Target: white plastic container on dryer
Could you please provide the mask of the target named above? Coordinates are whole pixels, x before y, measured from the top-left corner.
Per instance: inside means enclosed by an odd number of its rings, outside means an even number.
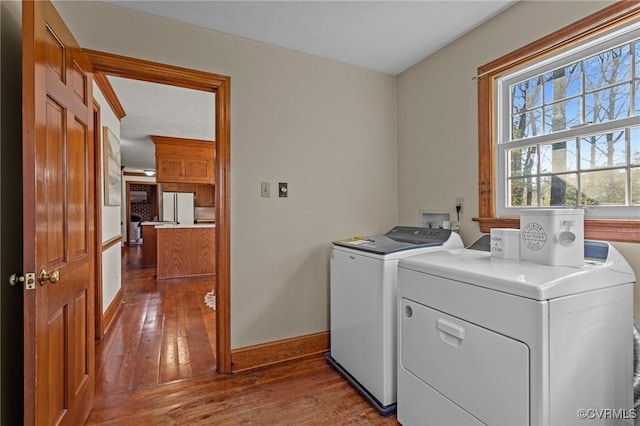
[[[580,209],[540,209],[521,212],[520,223],[521,236],[520,243],[520,259],[526,261],[545,265],[578,267],[584,264],[584,211]]]
[[[496,228],[490,230],[491,246],[491,255],[495,257],[510,260],[520,260],[520,229],[494,229]]]

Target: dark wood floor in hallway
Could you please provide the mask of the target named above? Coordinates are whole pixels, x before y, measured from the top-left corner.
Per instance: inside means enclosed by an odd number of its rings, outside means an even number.
[[[363,425],[398,424],[394,416],[383,418],[335,372],[320,355],[232,375],[218,375],[215,371],[215,313],[204,304],[204,296],[213,286],[212,279],[155,280],[155,268],[141,268],[139,246],[127,247],[123,259],[123,309],[107,336],[96,345],[97,375],[95,405],[86,425],[136,425],[140,424],[163,425]]]

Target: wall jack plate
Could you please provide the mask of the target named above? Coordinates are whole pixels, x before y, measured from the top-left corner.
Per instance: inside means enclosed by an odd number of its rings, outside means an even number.
[[[289,184],[280,182],[278,186],[279,190],[279,197],[283,198],[284,197],[288,197],[288,185]]]

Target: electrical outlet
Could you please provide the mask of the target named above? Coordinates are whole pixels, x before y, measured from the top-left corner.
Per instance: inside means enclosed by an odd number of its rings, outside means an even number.
[[[463,199],[462,197],[458,197],[457,199],[456,197],[456,208],[459,213],[463,213]],[[459,209],[458,211],[458,207],[459,205]]]
[[[288,197],[288,184],[286,183],[280,182],[278,186],[279,190],[279,197]]]
[[[267,198],[270,197],[270,183],[268,182],[261,182],[261,197]]]

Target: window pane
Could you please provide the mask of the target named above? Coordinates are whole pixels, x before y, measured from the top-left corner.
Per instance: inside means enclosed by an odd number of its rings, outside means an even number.
[[[542,76],[541,76],[522,82],[511,87],[512,113],[515,114],[538,107],[542,105]]]
[[[580,169],[588,169],[617,166],[626,164],[626,148],[625,133],[621,131],[609,133],[589,136],[581,139],[580,150]]]
[[[544,100],[545,104],[579,95],[582,91],[582,70],[581,63],[578,62],[545,74],[544,78],[545,82],[545,95]]]
[[[550,133],[556,131],[565,130],[575,126],[581,124],[581,98],[574,98],[569,100],[556,103],[545,107],[545,133]]]
[[[629,116],[629,108],[631,84],[623,84],[585,95],[585,121],[595,123],[610,121],[615,119],[624,118]]]
[[[595,90],[626,81],[630,80],[631,62],[631,53],[630,44],[626,44],[591,57],[584,61],[585,75],[585,90],[590,91]]]
[[[556,173],[575,170],[577,169],[577,159],[576,140],[570,140],[565,142],[561,142],[540,146],[540,173]]]
[[[578,201],[577,198],[577,174],[566,174],[568,175],[548,176],[540,177],[540,205],[545,207],[556,206],[576,206]]]
[[[630,142],[631,154],[630,156],[631,164],[640,165],[640,127],[630,129]]]
[[[512,177],[529,176],[537,173],[537,146],[525,148],[509,150],[508,155],[509,167],[510,171],[509,176]]]
[[[539,135],[543,134],[542,127],[542,107],[534,110],[516,115],[512,116],[512,140],[516,140]]]
[[[530,178],[521,178],[513,179],[508,181],[510,198],[509,207],[524,207],[537,206],[537,178],[528,177]]]
[[[582,173],[581,176],[581,196],[583,205],[625,205],[626,174],[624,169],[617,169]]]
[[[631,205],[636,206],[640,206],[640,168],[634,168],[630,170],[631,176]]]

